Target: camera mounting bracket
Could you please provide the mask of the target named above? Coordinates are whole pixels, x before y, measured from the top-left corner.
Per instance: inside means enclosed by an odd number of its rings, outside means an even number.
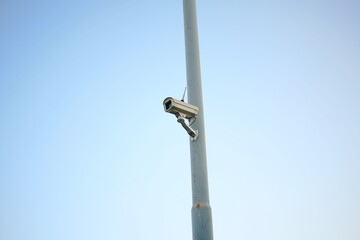
[[[190,135],[191,141],[196,141],[198,137],[198,130],[195,130],[188,125],[185,121],[185,115],[183,114],[177,113],[179,114],[175,114],[177,118],[177,120],[183,127],[187,132]]]

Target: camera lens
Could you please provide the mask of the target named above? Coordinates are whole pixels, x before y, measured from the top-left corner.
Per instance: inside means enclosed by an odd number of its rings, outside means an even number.
[[[172,106],[171,100],[167,102],[166,101],[165,107],[166,105],[166,110],[169,110]]]

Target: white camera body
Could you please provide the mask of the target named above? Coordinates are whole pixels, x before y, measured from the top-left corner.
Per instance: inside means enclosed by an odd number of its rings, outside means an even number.
[[[165,112],[171,113],[176,115],[177,117],[182,116],[187,119],[196,119],[198,112],[198,107],[170,97],[169,97],[165,99],[163,103]]]
[[[198,114],[198,107],[170,97],[169,97],[164,100],[163,104],[165,112],[167,112],[173,114],[177,117],[177,121],[180,123],[190,136],[191,141],[196,141],[198,137],[198,130],[194,130],[190,125],[194,122]],[[185,122],[185,118],[189,120],[193,120],[193,122],[189,125]]]

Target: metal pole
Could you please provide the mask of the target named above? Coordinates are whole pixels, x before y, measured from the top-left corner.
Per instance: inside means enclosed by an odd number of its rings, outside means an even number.
[[[203,107],[201,78],[198,36],[196,10],[196,0],[183,0],[184,23],[185,39],[186,61],[187,78],[188,102],[193,105],[197,106],[199,110],[197,118],[192,127],[197,130],[199,135],[197,141],[190,141],[191,163],[192,193],[192,222],[193,240],[213,240],[212,219],[211,209],[209,199],[206,153],[205,133]]]

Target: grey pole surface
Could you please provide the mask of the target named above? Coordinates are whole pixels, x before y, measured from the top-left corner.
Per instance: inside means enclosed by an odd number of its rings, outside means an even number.
[[[198,115],[196,120],[192,125],[193,129],[198,130],[198,139],[195,141],[190,141],[191,163],[192,197],[192,222],[193,240],[213,240],[212,216],[209,198],[207,168],[206,154],[205,133],[202,94],[202,90],[200,66],[199,48],[196,9],[196,0],[183,0],[184,23],[185,39],[186,62],[187,78],[188,100],[189,103],[198,107],[199,109]]]

